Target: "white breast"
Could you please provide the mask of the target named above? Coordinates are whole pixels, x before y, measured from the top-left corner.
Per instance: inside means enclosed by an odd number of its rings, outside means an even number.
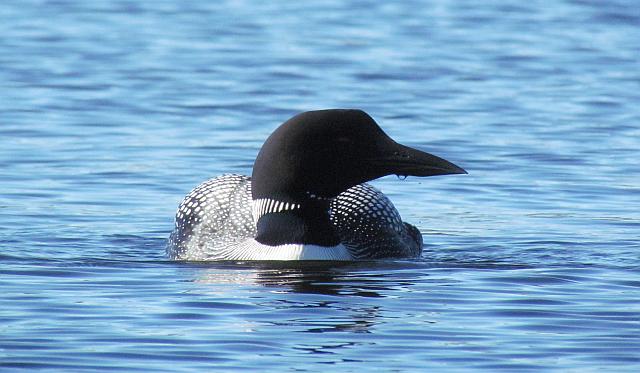
[[[336,246],[328,247],[305,244],[289,244],[274,246],[263,245],[252,238],[227,249],[223,260],[268,260],[280,261],[293,260],[323,260],[350,261],[354,259],[348,249],[342,244]]]

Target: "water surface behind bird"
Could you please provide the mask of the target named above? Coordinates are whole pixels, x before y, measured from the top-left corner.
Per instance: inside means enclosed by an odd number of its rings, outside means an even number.
[[[635,1],[596,3],[572,1],[550,3],[458,2],[347,3],[330,2],[277,3],[145,1],[40,2],[23,1],[0,4],[0,227],[0,366],[4,368],[44,368],[66,370],[183,371],[259,369],[316,371],[328,367],[337,371],[410,370],[634,371],[640,368],[639,179],[640,119],[640,17]],[[387,177],[374,182],[395,204],[404,218],[424,233],[425,247],[421,260],[334,264],[265,264],[183,263],[166,260],[164,248],[178,203],[191,188],[208,178],[227,172],[249,173],[260,146],[273,128],[299,111],[352,106],[369,112],[389,135],[400,142],[442,156],[471,172],[466,176],[405,179]]]

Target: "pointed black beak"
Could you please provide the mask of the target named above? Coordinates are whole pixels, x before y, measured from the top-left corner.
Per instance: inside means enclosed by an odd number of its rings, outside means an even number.
[[[465,170],[458,166],[442,158],[422,151],[393,142],[384,152],[385,153],[369,160],[372,165],[387,174],[395,174],[401,176],[429,176],[453,174],[468,174]]]

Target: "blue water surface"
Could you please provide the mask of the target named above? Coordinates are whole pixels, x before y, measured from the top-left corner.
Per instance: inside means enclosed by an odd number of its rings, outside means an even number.
[[[428,371],[640,372],[640,8],[635,0],[593,1],[315,1],[293,2],[205,1],[79,1],[11,0],[0,3],[0,370],[129,371]],[[252,162],[266,136],[280,123],[299,111],[336,107],[363,108],[397,141],[437,154],[466,168],[469,175],[400,180],[388,176],[373,183],[390,197],[406,220],[424,232],[425,252],[420,260],[338,264],[231,264],[171,262],[163,254],[175,210],[183,195],[203,180],[226,172],[251,173]]]

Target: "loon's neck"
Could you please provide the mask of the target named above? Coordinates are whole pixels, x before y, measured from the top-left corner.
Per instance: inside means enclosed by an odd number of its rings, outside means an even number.
[[[253,200],[254,215],[257,221],[256,226],[257,230],[256,241],[264,245],[275,246],[293,244],[315,245],[326,247],[336,246],[340,244],[340,240],[329,218],[329,208],[330,200],[319,198],[315,197],[296,202],[287,202],[280,200],[268,198]]]

